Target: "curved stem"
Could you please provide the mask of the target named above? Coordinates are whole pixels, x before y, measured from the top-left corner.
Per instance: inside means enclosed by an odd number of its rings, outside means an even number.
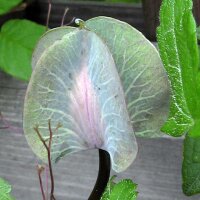
[[[99,149],[99,171],[96,183],[93,190],[88,199],[89,200],[100,200],[106,187],[109,180],[110,174],[111,165],[110,156],[108,152],[103,150]]]
[[[46,28],[46,32],[48,30],[50,18],[52,6],[51,0],[48,0],[48,11],[47,15]]]

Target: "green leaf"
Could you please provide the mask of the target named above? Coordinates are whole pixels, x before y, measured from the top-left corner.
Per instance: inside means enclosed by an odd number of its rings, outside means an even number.
[[[45,27],[37,24],[33,22],[26,20],[10,20],[2,26],[0,34],[0,68],[9,74],[17,78],[25,80],[29,80],[31,73],[31,59],[33,51],[34,48],[41,35],[45,32]]]
[[[160,14],[161,24],[158,30],[158,39],[161,56],[171,82],[172,90],[172,95],[169,119],[163,127],[162,130],[174,136],[179,136],[186,132],[188,132],[184,141],[184,150],[183,155],[184,157],[182,169],[183,185],[183,190],[185,194],[189,196],[200,192],[200,114],[200,83],[199,60],[199,55],[197,43],[196,24],[192,12],[192,0],[184,0],[180,1],[176,0],[164,0],[162,5]]]
[[[126,23],[109,17],[96,17],[85,22],[87,28],[97,33],[104,41],[113,55],[122,83],[125,93],[126,100],[129,113],[133,127],[137,136],[148,137],[154,137],[164,135],[160,131],[160,129],[166,120],[169,112],[169,86],[166,73],[159,55],[155,47],[137,30]]]
[[[14,198],[10,195],[11,189],[11,187],[6,181],[1,178],[0,179],[0,200],[14,200]]]
[[[194,126],[189,132],[186,136],[184,140],[183,160],[182,171],[183,187],[183,191],[186,195],[190,196],[195,194],[200,193],[200,119],[198,118],[199,119],[195,119],[195,124]],[[197,83],[199,83],[197,86],[198,94],[200,94],[200,72],[198,72],[197,75]]]
[[[197,30],[197,39],[200,40],[200,27],[198,27]]]
[[[115,177],[112,177],[109,182],[101,199],[102,200],[136,200],[137,198],[138,193],[137,190],[137,184],[133,183],[132,180],[128,179],[124,179],[119,182],[120,183],[115,183],[114,180]]]
[[[197,83],[197,89],[199,97],[200,96],[200,70],[197,74],[197,82],[198,84],[199,83],[198,85]],[[200,51],[199,50],[199,52],[200,52]],[[199,134],[198,133],[198,135],[199,135]]]
[[[114,180],[116,177],[117,176],[112,176],[109,181],[103,194],[101,198],[101,200],[109,200],[111,192],[116,184],[114,181]]]
[[[20,4],[22,1],[23,0],[0,0],[0,15],[2,15],[8,12],[13,8]]]
[[[171,82],[171,101],[169,118],[164,125],[161,130],[173,136],[180,136],[184,133],[188,131],[194,124],[194,118],[197,118],[200,114],[199,109],[197,109],[197,102],[198,98],[196,86],[197,84],[196,79],[196,75],[198,72],[198,51],[196,35],[196,24],[194,18],[192,14],[192,0],[163,0],[160,13],[160,25],[157,31],[158,43],[162,60],[167,71],[169,78]]]
[[[200,193],[200,137],[194,137],[189,135],[191,134],[187,134],[185,139],[184,142],[184,148],[183,155],[184,157],[182,169],[183,187],[183,191],[186,195],[190,196],[195,194]],[[200,127],[200,121],[198,124],[192,131],[196,132],[197,130],[199,133]]]

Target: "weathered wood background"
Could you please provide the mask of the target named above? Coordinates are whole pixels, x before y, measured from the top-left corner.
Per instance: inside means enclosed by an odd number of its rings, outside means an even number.
[[[135,4],[116,4],[104,3],[83,1],[79,2],[80,1],[66,0],[51,0],[52,4],[52,7],[49,24],[51,28],[54,27],[60,26],[65,9],[69,8],[68,12],[65,19],[65,23],[69,23],[73,18],[73,17],[80,18],[84,20],[90,19],[90,18],[98,16],[107,16],[119,19],[126,22],[130,24],[145,34],[145,31],[143,13],[142,4],[133,5]],[[46,24],[47,15],[48,7],[48,0],[38,0],[28,9],[27,14],[28,18],[29,18],[42,24]]]
[[[0,112],[2,112],[5,119],[15,128],[5,129],[0,129],[0,176],[8,180],[13,186],[13,194],[17,200],[38,200],[42,199],[40,193],[36,169],[36,159],[32,152],[29,148],[22,132],[22,120],[23,102],[26,89],[26,84],[11,77],[0,71]],[[120,178],[131,178],[138,184],[139,196],[138,200],[199,200],[200,196],[186,197],[182,194],[181,185],[182,140],[166,138],[158,139],[144,139],[138,138],[139,148],[139,153],[137,159],[127,171],[117,176]],[[98,169],[98,152],[95,150],[73,154],[61,161],[58,165],[54,167],[56,182],[56,194],[57,200],[86,200],[90,193],[96,180]],[[124,5],[117,6],[110,9],[103,5],[97,7],[92,3],[90,9],[86,3],[79,5],[75,3],[62,0],[54,0],[50,21],[50,26],[54,27],[59,25],[66,5],[71,9],[66,18],[66,23],[75,16],[84,19],[100,15],[105,15],[115,17],[128,22],[140,30],[144,31],[144,25],[141,6],[131,6],[125,10],[122,15],[121,10],[125,9]],[[45,25],[47,9],[47,0],[39,0],[27,13],[29,17]],[[0,128],[5,125],[0,121]]]
[[[0,72],[0,110],[8,121],[10,121],[10,124],[17,127],[12,129],[0,129],[0,176],[8,180],[13,186],[13,194],[17,200],[38,200],[42,199],[39,188],[37,175],[35,167],[36,165],[36,159],[28,146],[24,136],[21,131],[22,127],[22,120],[23,102],[26,89],[26,84]],[[131,178],[138,184],[139,194],[139,200],[199,200],[200,196],[186,197],[182,194],[181,185],[181,173],[182,151],[182,139],[176,139],[165,138],[161,139],[144,139],[138,138],[139,148],[139,153],[137,159],[127,171],[118,175],[119,178]],[[95,182],[98,170],[98,152],[95,150],[90,150],[85,152],[77,153],[67,157],[54,167],[56,182],[56,194],[57,200],[86,200]],[[0,127],[4,126],[1,121]]]

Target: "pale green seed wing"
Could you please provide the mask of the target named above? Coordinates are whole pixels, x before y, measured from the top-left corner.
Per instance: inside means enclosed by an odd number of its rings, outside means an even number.
[[[62,26],[64,27],[55,28],[48,31],[42,36],[37,44],[32,56],[32,68],[34,69],[35,66],[40,58],[40,57],[46,49],[48,49],[51,45],[55,43],[55,41],[61,40],[63,36],[75,30],[76,30],[76,28],[68,26]]]
[[[112,54],[120,76],[125,93],[129,113],[133,126],[136,135],[144,137],[154,137],[163,135],[160,131],[160,129],[167,118],[169,107],[169,85],[167,76],[162,64],[159,54],[154,46],[138,31],[126,23],[120,21],[109,17],[97,17],[86,21],[86,27],[99,35],[105,42],[109,48]]]
[[[42,54],[34,69],[28,88],[25,100],[24,111],[24,131],[29,144],[37,155],[43,160],[47,159],[46,151],[43,146],[33,128],[38,125],[43,138],[49,140],[48,120],[51,119],[51,123],[53,128],[52,161],[55,162],[66,154],[86,149],[99,148],[106,150],[110,153],[112,164],[112,168],[117,172],[125,170],[132,162],[136,156],[137,150],[137,145],[126,107],[123,91],[113,58],[108,48],[96,34],[89,31],[76,29],[75,31],[65,35],[47,48]],[[55,131],[56,126],[59,122],[63,126]]]

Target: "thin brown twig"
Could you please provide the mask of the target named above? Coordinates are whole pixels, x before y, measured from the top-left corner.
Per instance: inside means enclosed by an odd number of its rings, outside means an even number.
[[[34,129],[38,136],[41,141],[45,147],[48,153],[49,149],[45,141],[42,137],[39,131],[39,127],[38,124],[35,128],[34,126]]]
[[[49,144],[48,153],[49,168],[51,181],[51,189],[50,200],[55,200],[54,193],[54,179],[52,167],[51,160],[51,148],[52,140],[53,132],[51,126],[51,122],[52,121],[48,120],[48,126],[50,134]]]
[[[49,144],[47,145],[45,140],[43,139],[42,135],[41,135],[39,130],[39,126],[36,126],[34,129],[36,132],[39,138],[43,144],[47,151],[48,160],[49,170],[51,181],[51,187],[50,200],[56,200],[54,196],[54,179],[52,166],[51,159],[51,147],[53,135],[53,132],[51,126],[51,122],[52,121],[48,120],[48,125],[50,136],[49,140]],[[57,131],[60,126],[61,128],[61,124],[58,124],[56,128]]]
[[[65,8],[65,10],[62,18],[61,25],[62,27],[64,24],[65,18],[67,13],[69,10],[69,8]]]
[[[48,165],[45,165],[45,173],[46,181],[45,179],[46,185],[46,195],[48,198],[48,194],[50,193],[48,193],[49,189],[49,180],[48,182],[49,178],[49,174],[48,176],[49,170],[49,169]]]
[[[48,30],[49,25],[50,17],[52,6],[51,0],[48,0],[48,10],[47,17],[46,26],[46,30]]]
[[[57,132],[59,128],[63,127],[62,126],[61,122],[60,124],[59,122],[56,127],[55,132]]]
[[[0,122],[1,120],[4,126],[2,127],[0,127],[0,129],[8,129],[14,131],[16,133],[23,133],[23,129],[21,129],[21,128],[10,125],[9,121],[6,120],[1,112],[0,113]]]
[[[42,166],[37,165],[37,168],[39,180],[41,192],[42,194],[43,200],[47,200],[46,199],[44,191],[42,179],[41,175],[44,170],[44,167]]]
[[[4,119],[2,113],[0,111],[0,122],[1,120],[4,124],[5,125]],[[8,129],[10,127],[7,125],[3,127],[0,127],[0,129]]]
[[[0,129],[8,129],[10,127],[5,127],[7,126],[3,127],[0,127]]]
[[[73,17],[71,21],[68,23],[64,25],[66,26],[70,25],[75,22],[76,18],[77,17]]]

